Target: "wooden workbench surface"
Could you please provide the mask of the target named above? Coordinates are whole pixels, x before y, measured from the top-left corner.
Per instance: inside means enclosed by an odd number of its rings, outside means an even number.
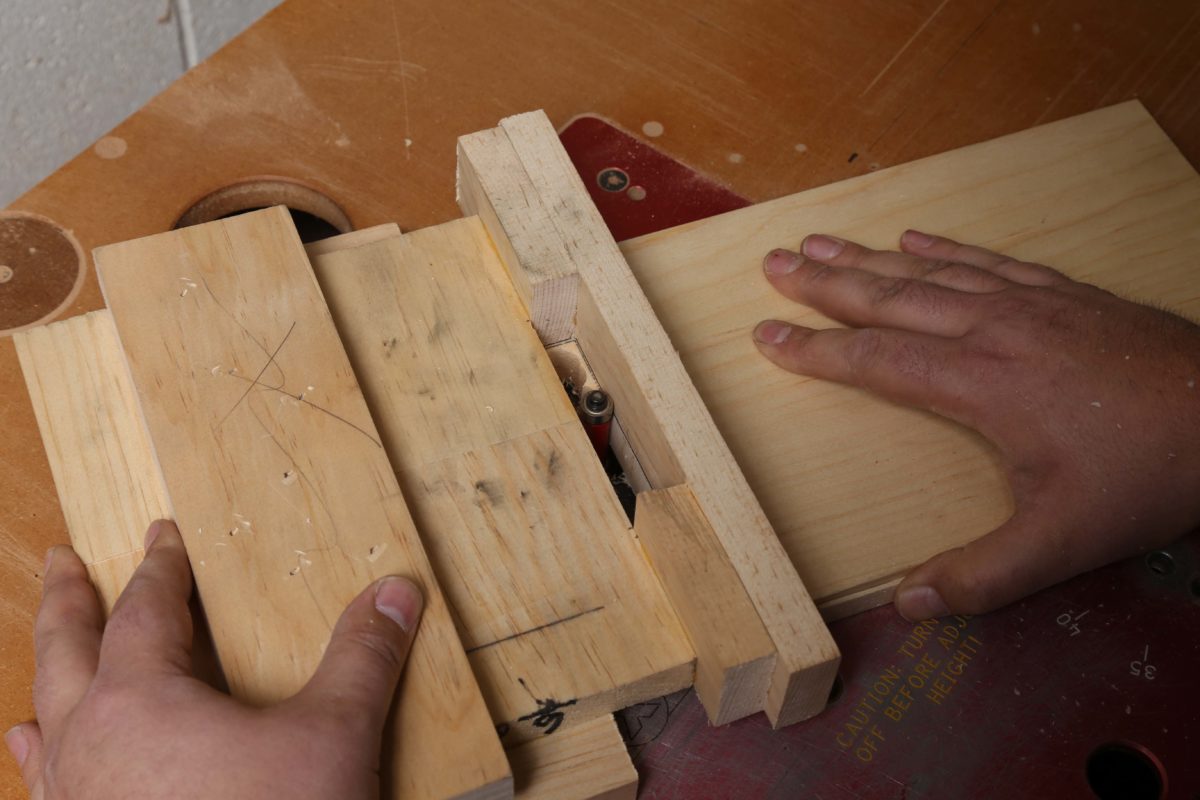
[[[1200,15],[1194,0],[1134,4],[1112,0],[974,0],[831,0],[807,3],[761,2],[755,10],[717,0],[481,4],[462,0],[374,0],[351,3],[291,0],[12,205],[9,210],[35,213],[70,231],[84,253],[99,245],[166,230],[205,194],[254,177],[282,176],[305,184],[338,204],[355,228],[393,220],[406,230],[454,219],[454,138],[492,126],[504,115],[541,107],[558,126],[579,113],[598,112],[640,136],[646,124],[656,146],[755,200],[764,200],[947,150],[1138,96],[1194,165],[1200,166]],[[0,402],[6,427],[0,454],[0,661],[0,725],[31,717],[31,628],[46,547],[67,540],[58,502],[11,341],[0,337]],[[70,246],[36,248],[43,257],[0,289],[0,330],[19,320],[15,288],[51,307],[68,295],[76,268]],[[89,261],[78,291],[60,317],[103,305]],[[55,239],[55,228],[0,217],[3,229]],[[16,769],[4,758],[0,784],[6,795],[20,790]]]

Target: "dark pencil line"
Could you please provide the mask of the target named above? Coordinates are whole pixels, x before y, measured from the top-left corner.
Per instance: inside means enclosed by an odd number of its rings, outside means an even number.
[[[343,423],[360,433],[375,445],[382,448],[382,443],[366,430],[347,419],[327,409],[304,398],[302,393],[298,395],[285,390],[281,387],[274,387],[260,382],[256,382],[247,377],[230,372],[225,372],[231,377],[250,383],[252,389],[255,384],[264,389],[279,393],[329,416],[334,419]]]
[[[526,635],[530,634],[577,619],[586,615],[603,610],[606,606],[600,606],[588,610],[582,611],[564,618],[538,626],[529,630],[521,631],[495,641],[469,648],[465,652],[469,654],[507,642]]]
[[[220,301],[212,290],[204,276],[201,274],[200,279],[202,284],[215,304],[265,355],[271,356],[265,344],[252,334],[248,328],[240,322],[226,306]],[[280,372],[281,380],[280,387],[286,383],[286,377],[281,367],[277,363],[275,365]]]
[[[245,399],[256,385],[263,386],[267,385],[259,383],[261,378],[269,367],[274,363],[276,357],[293,332],[296,325],[294,320],[287,332],[279,344],[269,356],[266,362],[238,400],[222,418],[218,424],[218,429]]]

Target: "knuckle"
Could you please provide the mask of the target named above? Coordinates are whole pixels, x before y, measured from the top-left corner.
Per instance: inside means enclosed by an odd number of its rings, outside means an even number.
[[[96,602],[93,587],[86,581],[79,578],[57,584],[48,590],[42,601],[35,625],[35,635],[44,635],[72,621],[89,618],[92,614]]]
[[[342,634],[343,640],[347,645],[364,654],[381,668],[391,672],[399,672],[403,665],[404,659],[401,648],[400,643],[390,636],[375,629],[357,627]]]
[[[138,713],[144,704],[142,691],[137,687],[118,684],[98,678],[87,693],[80,705],[80,709],[99,730],[113,730],[127,723],[131,717],[140,716]]]
[[[956,271],[962,266],[960,262],[947,259],[933,259],[925,261],[922,265],[922,274],[927,277],[939,273],[943,273],[951,270]]]
[[[805,284],[812,285],[821,285],[827,283],[837,276],[837,268],[829,265],[806,259],[805,260],[809,268],[802,273],[802,279]]]
[[[174,633],[185,627],[190,631],[191,617],[189,609],[183,604],[162,602],[155,596],[150,587],[131,583],[105,627],[105,634],[122,638],[131,635],[146,635],[155,636]]]
[[[866,375],[872,371],[882,358],[885,350],[885,341],[882,332],[876,329],[862,329],[854,335],[846,352],[846,357],[850,371],[856,382],[861,383]]]
[[[989,318],[993,321],[1010,322],[1026,330],[1030,322],[1040,315],[1039,311],[1050,305],[1044,292],[1038,292],[1027,287],[1020,286],[1005,289],[991,295],[987,300],[991,305]]]
[[[870,290],[869,299],[870,304],[877,307],[887,306],[911,298],[915,292],[913,287],[917,285],[903,278],[887,278],[874,281]]]

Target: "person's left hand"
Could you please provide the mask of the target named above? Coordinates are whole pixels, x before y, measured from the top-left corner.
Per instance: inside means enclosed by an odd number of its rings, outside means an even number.
[[[192,618],[188,606],[193,581],[182,540],[173,522],[159,521],[147,532],[146,556],[120,598],[107,625],[82,562],[69,547],[56,547],[48,554],[43,597],[35,624],[36,674],[33,697],[38,721],[18,725],[4,736],[33,798],[286,798],[378,797],[381,735],[421,611],[421,592],[408,580],[392,577],[377,581],[352,600],[335,627],[319,667],[307,685],[293,697],[271,708],[249,708],[191,675]]]
[[[896,403],[932,411],[978,431],[995,445],[1013,494],[1014,515],[999,527],[964,546],[951,549],[914,568],[896,589],[895,606],[908,619],[987,612],[1082,572],[1171,541],[1200,523],[1200,391],[1200,326],[1166,311],[1128,301],[1048,267],[910,230],[901,239],[902,252],[878,251],[824,234],[805,237],[800,253],[776,250],[764,260],[766,279],[781,293],[849,326],[815,330],[776,320],[763,321],[754,331],[758,349],[775,364],[794,372],[858,386]]]

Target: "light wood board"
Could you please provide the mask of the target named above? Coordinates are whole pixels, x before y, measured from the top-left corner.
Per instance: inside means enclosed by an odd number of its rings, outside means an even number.
[[[450,599],[460,635],[506,745],[596,717],[692,684],[694,654],[676,614],[641,552],[614,492],[480,221],[470,218],[315,257],[314,266],[442,586]],[[562,717],[557,723],[545,709],[553,704]]]
[[[759,689],[762,705],[774,724],[785,725],[812,716],[824,708],[840,656],[811,599],[695,389],[544,114],[537,112],[504,119],[497,131],[473,134],[459,140],[458,197],[466,213],[479,213],[500,250],[536,324],[545,319],[558,327],[540,333],[546,342],[563,335],[574,337],[597,378],[614,399],[618,418],[653,488],[665,488],[688,483],[747,591],[778,652],[774,671]]]
[[[637,495],[635,531],[668,592],[696,650],[697,662],[695,689],[712,725],[722,725],[757,712],[762,706],[761,691],[774,667],[775,649],[747,591],[687,484],[665,489],[645,491]]]
[[[97,250],[97,264],[155,450],[189,554],[223,669],[234,693],[252,703],[270,703],[294,693],[312,673],[338,613],[370,580],[390,574],[412,575],[423,587],[427,606],[397,696],[389,737],[394,749],[384,760],[392,797],[504,796],[512,792],[508,767],[482,697],[328,311],[285,208],[276,208]]]
[[[561,736],[542,737],[509,750],[518,800],[634,800],[637,794],[638,776],[616,723],[612,715],[606,715],[574,727]]]
[[[59,324],[36,327],[14,337],[73,546],[86,566],[106,611],[110,611],[143,555],[142,538],[149,524],[156,519],[172,516],[168,497],[152,451],[113,322],[106,310],[72,318]]]
[[[1138,102],[1132,102],[627,242],[621,248],[811,593],[836,615],[888,601],[897,577],[936,553],[982,535],[1009,516],[1011,502],[992,449],[975,434],[930,414],[893,406],[852,389],[788,374],[759,357],[750,335],[759,320],[776,317],[819,328],[830,321],[775,294],[761,274],[761,258],[774,247],[798,248],[805,234],[824,231],[879,248],[893,248],[907,226],[938,233],[1046,264],[1124,295],[1161,303],[1194,315],[1200,311],[1200,179]]]

